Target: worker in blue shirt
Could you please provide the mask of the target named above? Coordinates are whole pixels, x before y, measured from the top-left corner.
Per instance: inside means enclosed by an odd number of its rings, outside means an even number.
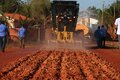
[[[102,43],[101,41],[102,47],[105,47],[105,43],[107,35],[107,30],[104,26],[104,25],[101,26],[102,36]]]
[[[23,26],[18,30],[18,34],[20,41],[20,46],[21,48],[25,48],[25,34],[26,30]]]
[[[98,48],[101,48],[102,46],[101,41],[102,43],[102,37],[101,34],[102,32],[99,25],[96,31],[95,29],[94,36],[95,36]]]
[[[0,21],[0,51],[4,52],[5,50],[6,41],[6,37],[9,36],[10,38],[8,27],[4,24],[5,22],[4,21]]]

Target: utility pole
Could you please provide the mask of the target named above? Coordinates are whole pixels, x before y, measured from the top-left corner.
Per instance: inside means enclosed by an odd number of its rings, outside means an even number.
[[[116,17],[116,12],[115,14],[116,8],[117,0],[115,0],[114,5],[114,20]]]
[[[104,0],[102,0],[102,26],[104,23]]]

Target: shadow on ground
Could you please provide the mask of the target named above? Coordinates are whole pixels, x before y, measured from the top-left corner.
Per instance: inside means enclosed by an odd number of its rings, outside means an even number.
[[[85,47],[88,49],[120,49],[118,47],[112,46],[106,46],[101,48],[94,46],[90,47]]]

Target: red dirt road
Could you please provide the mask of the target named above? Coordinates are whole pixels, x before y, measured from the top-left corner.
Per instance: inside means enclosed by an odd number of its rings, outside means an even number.
[[[9,64],[0,71],[0,80],[59,80],[57,79],[66,80],[103,80],[119,80],[120,78],[119,72],[118,72],[107,62],[99,57],[94,53],[85,49],[80,49],[78,50],[61,48],[57,49],[52,49],[42,48],[42,49],[38,51],[33,54],[32,53],[17,60],[15,60],[10,64]]]
[[[25,56],[31,53],[33,53],[37,51],[38,49],[39,51],[39,47],[29,47],[31,46],[27,47],[24,49],[18,48],[20,47],[12,48],[7,48],[5,52],[4,53],[0,52],[0,70],[2,68],[11,62]]]
[[[26,47],[25,49],[15,48],[10,48],[6,49],[6,52],[2,53],[0,51],[0,70],[2,68],[11,62],[27,55],[30,54],[34,53],[40,49],[40,46],[36,46],[34,47]],[[92,51],[98,55],[98,56],[107,61],[115,68],[120,72],[120,50],[116,49],[89,49]]]
[[[117,69],[120,73],[120,50],[118,49],[93,49],[92,51],[96,53],[97,55],[98,53],[98,56],[109,62],[113,67],[117,68]]]
[[[0,69],[12,61],[13,61],[22,57],[28,54],[36,52],[36,50],[39,50],[41,48],[37,46],[35,47],[28,47],[24,49],[16,48],[10,48],[6,49],[6,51],[4,53],[0,52]],[[120,73],[120,50],[118,49],[89,49],[98,55],[100,57],[104,59],[113,65],[113,67],[117,68],[119,71]]]

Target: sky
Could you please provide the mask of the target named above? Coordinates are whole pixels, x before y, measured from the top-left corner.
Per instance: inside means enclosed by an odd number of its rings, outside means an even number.
[[[109,5],[116,1],[116,0],[54,0],[54,1],[77,1],[79,3],[79,7],[80,9],[79,10],[84,10],[87,9],[89,6],[95,6],[96,8],[99,8],[102,9],[102,5],[104,3],[105,7],[109,7]],[[22,0],[22,1],[27,1],[27,0]],[[53,1],[53,0],[50,0],[50,1]],[[28,1],[29,1],[29,0]]]
[[[88,8],[90,6],[96,6],[94,7],[102,9],[102,4],[104,3],[105,8],[106,7],[109,7],[110,4],[116,1],[117,0],[75,0],[79,3],[80,9],[80,10],[84,10]],[[103,1],[104,1],[105,2],[103,2]]]
[[[107,7],[112,3],[116,1],[116,0],[56,0],[57,1],[77,1],[79,3],[80,9],[81,10],[85,10],[86,9],[90,6],[96,6],[94,7],[102,9],[102,7],[103,1],[104,1],[105,8],[106,7]],[[54,0],[50,0],[52,1]]]

